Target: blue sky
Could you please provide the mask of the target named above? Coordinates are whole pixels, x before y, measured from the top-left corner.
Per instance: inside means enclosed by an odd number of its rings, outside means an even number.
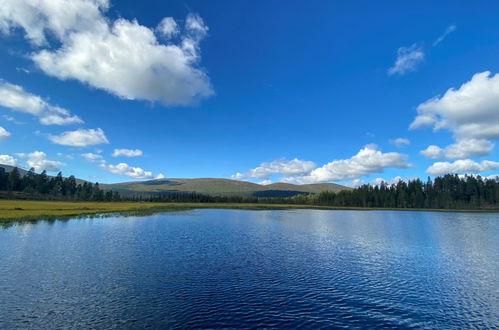
[[[499,153],[494,146],[499,136],[499,4],[495,1],[470,2],[458,1],[386,1],[381,4],[368,1],[285,2],[281,1],[148,1],[68,0],[7,0],[0,11],[0,162],[57,172],[105,183],[161,177],[220,177],[268,183],[281,181],[297,183],[335,182],[352,185],[383,179],[425,177],[449,173],[499,174]]]

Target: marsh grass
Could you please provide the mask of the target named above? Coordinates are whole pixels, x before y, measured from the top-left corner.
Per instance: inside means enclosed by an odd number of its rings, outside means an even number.
[[[393,210],[418,211],[487,212],[482,210],[454,210],[432,209],[400,209],[348,207],[334,207],[311,205],[279,204],[224,203],[163,203],[141,202],[79,202],[57,201],[38,201],[16,200],[0,200],[0,224],[4,225],[11,222],[31,222],[39,220],[54,220],[84,217],[103,217],[120,215],[127,216],[132,216],[149,215],[164,212],[188,210],[193,209],[230,209],[263,210],[306,209],[339,210],[361,210],[365,211],[374,210]]]

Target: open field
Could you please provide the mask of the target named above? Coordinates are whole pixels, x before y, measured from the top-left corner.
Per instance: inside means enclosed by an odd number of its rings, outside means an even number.
[[[253,210],[302,209],[350,210],[389,210],[385,208],[338,207],[307,205],[279,204],[221,203],[155,203],[123,202],[77,202],[55,201],[36,201],[14,200],[0,200],[0,222],[23,219],[26,220],[47,219],[62,218],[77,216],[97,214],[127,212],[144,212],[149,213],[171,211],[188,209],[205,208],[244,209]],[[482,212],[485,210],[453,210],[431,209],[389,209],[393,210],[418,211],[451,211]]]

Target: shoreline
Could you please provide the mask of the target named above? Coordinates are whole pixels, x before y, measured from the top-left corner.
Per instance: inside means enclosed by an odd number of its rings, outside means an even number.
[[[172,211],[199,209],[225,209],[260,210],[288,210],[297,209],[374,211],[415,211],[438,212],[481,212],[492,213],[499,212],[497,209],[434,209],[359,207],[345,207],[291,204],[263,204],[241,203],[165,203],[143,202],[91,202],[69,201],[40,201],[18,200],[0,200],[0,223],[20,221],[29,221],[59,219],[97,215],[108,215],[123,213],[149,213],[151,214]]]

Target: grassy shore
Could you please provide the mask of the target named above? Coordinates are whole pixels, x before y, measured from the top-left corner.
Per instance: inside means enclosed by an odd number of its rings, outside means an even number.
[[[77,202],[55,201],[37,201],[15,200],[0,200],[0,221],[21,220],[51,219],[86,215],[110,213],[143,212],[150,213],[190,209],[205,208],[231,209],[266,210],[289,209],[303,209],[350,210],[388,210],[381,208],[339,207],[318,206],[310,205],[274,204],[226,203],[162,203],[118,202]],[[389,210],[447,211],[476,211],[474,210],[451,210],[409,209],[391,209]]]

